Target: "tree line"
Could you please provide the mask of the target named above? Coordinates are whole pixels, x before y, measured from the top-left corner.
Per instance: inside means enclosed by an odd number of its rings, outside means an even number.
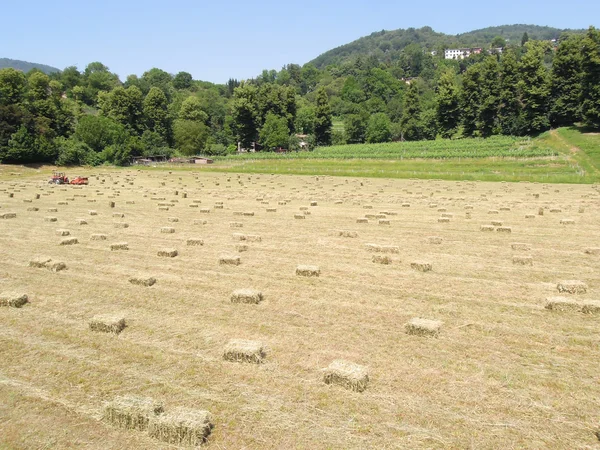
[[[374,57],[360,55],[352,60],[318,69],[312,65],[288,64],[279,71],[265,70],[254,79],[216,84],[194,80],[187,71],[172,75],[158,68],[151,69],[141,76],[131,75],[123,82],[102,63],[93,62],[80,72],[75,66],[47,75],[36,69],[26,73],[10,68],[0,70],[0,161],[8,163],[56,162],[60,164],[127,164],[132,156],[165,155],[224,154],[235,152],[238,146],[268,150],[280,147],[297,151],[302,140],[310,146],[478,136],[535,134],[553,127],[581,123],[594,128],[600,127],[600,31],[591,26],[585,34],[563,34],[555,48],[548,42],[522,39],[521,45],[506,45],[502,52],[483,52],[462,60],[445,60],[441,54],[432,55],[417,44],[408,44],[396,59],[384,63]]]

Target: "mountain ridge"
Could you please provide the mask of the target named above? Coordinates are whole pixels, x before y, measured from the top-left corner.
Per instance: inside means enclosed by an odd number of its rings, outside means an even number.
[[[60,72],[60,69],[48,65],[37,63],[28,62],[26,61],[7,58],[0,58],[0,69],[9,68],[13,68],[22,71],[26,73],[33,69],[37,69],[47,74],[53,73]]]

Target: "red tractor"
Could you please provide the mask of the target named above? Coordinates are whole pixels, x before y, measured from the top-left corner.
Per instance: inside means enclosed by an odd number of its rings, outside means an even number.
[[[69,184],[69,180],[68,177],[66,177],[64,173],[60,172],[53,172],[52,178],[50,179],[48,183],[51,184],[56,184],[60,185],[65,184]]]

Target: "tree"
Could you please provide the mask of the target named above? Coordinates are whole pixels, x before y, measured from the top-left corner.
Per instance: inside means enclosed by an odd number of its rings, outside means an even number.
[[[528,41],[529,41],[529,37],[527,32],[524,32],[524,33],[521,40],[521,45],[523,48]]]
[[[243,148],[250,148],[257,139],[257,105],[256,98],[258,89],[250,84],[242,84],[235,88],[233,98],[231,102],[231,106],[233,122],[233,130],[237,139],[241,144]]]
[[[122,145],[127,141],[128,135],[124,126],[110,118],[99,115],[87,115],[80,118],[75,130],[73,137],[77,140],[84,143],[90,148],[96,152],[100,152],[110,145]]]
[[[364,143],[365,141],[366,126],[367,126],[366,120],[364,116],[360,114],[350,114],[345,116],[344,122],[344,126],[346,141],[349,144]]]
[[[366,131],[366,142],[371,143],[389,142],[391,139],[391,119],[384,113],[376,113],[370,117]]]
[[[182,154],[190,156],[201,153],[204,149],[209,136],[209,131],[205,124],[198,121],[177,119],[174,123],[173,129],[175,142],[176,146]]]
[[[315,138],[317,146],[324,146],[331,145],[332,121],[332,114],[327,93],[323,85],[317,90],[316,97],[316,105],[314,127]]]
[[[188,96],[183,102],[179,111],[179,119],[199,121],[205,123],[208,121],[209,117],[207,113],[202,110],[202,106],[200,101],[197,97],[193,96]]]
[[[289,130],[286,119],[269,112],[259,134],[259,141],[262,146],[267,149],[271,149],[279,147],[286,147],[289,141]]]
[[[492,49],[497,48],[502,48],[504,47],[506,42],[504,38],[502,36],[496,35],[492,41],[491,46]]]
[[[455,74],[453,70],[449,69],[441,75],[438,85],[436,99],[436,118],[442,137],[449,138],[455,134],[460,122],[461,111],[460,108],[460,97]]]
[[[551,76],[551,94],[550,121],[553,126],[561,126],[570,125],[581,120],[582,72],[582,54],[580,50],[582,46],[582,37],[578,35],[563,35],[560,40],[554,57]]]
[[[500,70],[496,55],[492,55],[485,58],[482,63],[481,70],[480,105],[478,115],[478,120],[477,127],[481,136],[486,137],[499,132],[498,111],[500,100],[500,84],[499,84]]]
[[[313,134],[315,129],[316,115],[315,108],[308,106],[304,106],[299,109],[297,113],[296,118],[295,128],[297,132],[304,134]]]
[[[189,89],[192,85],[193,80],[192,75],[187,72],[181,72],[177,73],[173,79],[173,87],[178,90],[185,89]]]
[[[586,125],[597,128],[600,127],[600,31],[590,26],[582,43],[582,67],[583,71],[582,88],[582,113]]]
[[[126,89],[120,86],[109,92],[99,92],[98,97],[98,106],[102,115],[111,118],[125,126],[128,131],[133,134],[141,135],[145,128],[143,121],[143,95],[141,90],[136,86],[131,86]]]
[[[165,71],[157,68],[153,68],[148,71],[144,72],[141,78],[142,81],[148,84],[151,88],[154,87],[161,89],[167,98],[171,99],[172,83],[173,80],[171,75]]]
[[[547,44],[540,41],[531,41],[525,44],[526,52],[519,64],[520,79],[518,83],[518,87],[523,106],[522,113],[522,133],[537,133],[546,129],[550,126],[548,115],[548,109],[550,97],[550,86],[548,72],[543,63],[544,54],[547,49]]]
[[[23,98],[27,81],[25,76],[22,72],[12,68],[7,68],[0,70],[0,105],[7,105],[20,103]]]
[[[86,68],[83,75],[85,85],[85,93],[84,100],[87,104],[92,105],[96,103],[98,91],[109,91],[120,84],[117,75],[110,73],[109,68],[100,62],[91,62]]]
[[[502,134],[509,135],[515,135],[519,133],[521,118],[520,119],[521,106],[517,87],[519,76],[517,59],[513,50],[509,48],[502,56],[500,71],[500,86],[498,112],[498,118],[499,124]]]
[[[166,96],[160,88],[156,87],[152,87],[143,102],[143,113],[147,124],[147,128],[158,133],[166,142],[171,142],[171,130],[168,112],[168,101]]]
[[[482,84],[482,66],[480,62],[469,67],[463,75],[463,85],[461,101],[463,133],[466,136],[472,136],[477,135],[480,106],[482,102],[481,88]]]
[[[423,129],[421,119],[421,113],[422,111],[419,93],[419,89],[416,82],[411,82],[405,94],[403,109],[403,113],[400,122],[404,140],[418,140],[422,138]]]

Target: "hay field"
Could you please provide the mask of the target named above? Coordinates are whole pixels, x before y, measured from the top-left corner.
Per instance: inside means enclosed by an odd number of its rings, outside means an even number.
[[[209,411],[214,428],[203,448],[345,449],[354,448],[536,448],[576,449],[597,448],[600,423],[600,314],[591,305],[600,298],[600,195],[598,186],[400,180],[96,169],[89,172],[90,186],[49,186],[44,176],[25,169],[12,175],[6,169],[0,176],[0,293],[26,294],[29,302],[21,307],[0,306],[0,448],[34,448],[147,449],[178,448],[139,430],[119,428],[102,419],[104,404],[120,396],[138,396],[161,402],[167,415],[181,411]],[[557,285],[566,280],[578,280],[578,294],[558,293]],[[545,309],[547,298],[562,296],[574,307]],[[233,344],[242,357],[224,359],[224,350]],[[323,382],[327,367],[336,374]],[[354,378],[344,379],[344,370],[352,370]]]

